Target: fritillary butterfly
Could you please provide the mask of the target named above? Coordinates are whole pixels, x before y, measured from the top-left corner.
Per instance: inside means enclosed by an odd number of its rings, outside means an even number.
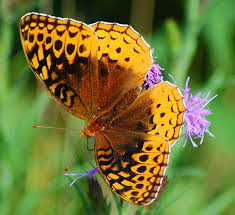
[[[87,137],[96,136],[94,153],[99,172],[108,185],[119,197],[136,205],[145,205],[150,203],[157,197],[169,159],[169,154],[171,147],[179,137],[180,129],[183,123],[183,116],[185,109],[181,95],[177,87],[167,82],[163,82],[144,92],[141,87],[147,72],[151,67],[153,62],[150,47],[138,33],[131,26],[112,23],[99,22],[89,25],[70,19],[64,19],[37,13],[32,13],[24,15],[20,22],[20,32],[23,48],[29,64],[34,74],[40,81],[49,94],[70,113],[77,117],[90,122],[80,134]]]

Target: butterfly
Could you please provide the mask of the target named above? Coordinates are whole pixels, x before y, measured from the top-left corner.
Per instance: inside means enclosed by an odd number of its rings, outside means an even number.
[[[153,59],[149,45],[145,41],[131,26],[114,23],[98,22],[90,25],[71,19],[65,19],[37,13],[29,13],[22,17],[19,27],[22,45],[28,62],[34,74],[54,100],[60,104],[67,111],[74,116],[90,122],[81,133],[82,136],[89,137],[95,136],[94,153],[98,170],[106,183],[119,197],[133,204],[140,205],[146,205],[155,200],[162,185],[163,178],[168,164],[171,147],[179,137],[185,111],[183,99],[177,87],[164,81],[147,90],[142,89],[145,76],[153,64]]]

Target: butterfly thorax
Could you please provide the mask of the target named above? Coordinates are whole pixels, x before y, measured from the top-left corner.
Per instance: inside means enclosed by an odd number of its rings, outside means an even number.
[[[108,114],[104,114],[104,115],[99,116],[90,121],[90,123],[80,132],[81,136],[89,137],[93,137],[96,134],[102,130],[106,130],[104,129],[107,128],[111,126],[111,119],[112,119]]]
[[[128,108],[134,101],[137,97],[141,91],[143,89],[139,86],[135,88],[128,91],[122,99],[114,105],[112,107],[110,110],[103,113],[93,118],[80,134],[82,135],[80,136],[91,137],[92,137],[99,132],[106,129],[110,128],[114,120],[115,121],[118,117],[119,119],[120,114]]]

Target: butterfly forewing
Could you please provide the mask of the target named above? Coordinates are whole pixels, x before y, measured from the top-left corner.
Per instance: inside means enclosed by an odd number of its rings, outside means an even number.
[[[99,116],[110,111],[117,103],[121,103],[123,98],[129,95],[130,103],[134,101],[140,90],[136,88],[142,84],[147,71],[149,70],[152,64],[152,57],[150,48],[140,35],[129,26],[111,23],[105,23],[101,22],[93,24],[89,26],[83,23],[70,19],[64,19],[37,13],[31,13],[26,15],[21,19],[20,26],[20,31],[23,48],[31,68],[36,76],[51,95],[58,102],[68,111],[72,114],[83,119],[90,120],[94,117]]]
[[[98,63],[97,59],[98,39],[93,29],[83,23],[68,19],[63,19],[41,14],[32,13],[26,15],[21,19],[20,28],[21,39],[24,51],[30,66],[36,77],[41,81],[43,85],[56,101],[60,103],[67,111],[76,116],[83,119],[89,120],[96,106],[95,100],[97,89],[97,81]]]
[[[166,138],[158,136],[148,135],[137,132],[131,132],[127,130],[112,130],[111,133],[98,134],[96,138],[95,149],[96,160],[99,171],[108,185],[117,195],[125,200],[137,205],[145,205],[150,203],[155,200],[161,187],[165,171],[168,163],[170,146]]]

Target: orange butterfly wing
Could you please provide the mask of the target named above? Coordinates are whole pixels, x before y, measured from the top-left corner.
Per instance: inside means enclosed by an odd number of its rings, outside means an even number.
[[[141,86],[144,81],[145,76],[147,72],[151,67],[152,63],[152,57],[149,45],[144,40],[131,26],[112,23],[99,22],[94,24],[90,25],[96,32],[99,40],[98,47],[98,61],[99,65],[98,80],[98,91],[99,96],[98,103],[99,110],[106,112],[116,105],[119,102],[129,93],[133,91],[137,86]],[[128,99],[134,101],[135,95],[133,98]]]
[[[96,104],[94,104],[94,92],[96,88],[97,75],[98,67],[97,61],[98,39],[94,31],[88,26],[86,24],[69,19],[63,19],[40,14],[32,13],[26,15],[21,19],[20,26],[20,31],[21,39],[24,51],[30,66],[34,74],[41,82],[45,88],[57,102],[61,104],[66,110],[77,117],[87,120],[91,118],[91,114]]]
[[[150,48],[145,42],[142,37],[129,26],[116,24],[99,22],[89,26],[71,19],[63,19],[40,14],[32,13],[24,16],[20,23],[20,34],[24,51],[32,71],[55,100],[59,103],[69,112],[77,117],[90,121],[90,127],[98,125],[97,135],[95,145],[95,155],[98,168],[104,179],[114,192],[122,198],[134,204],[143,205],[150,203],[155,199],[160,188],[168,160],[170,147],[178,138],[185,110],[181,95],[176,87],[164,82],[139,95],[144,78],[152,63]],[[102,130],[98,130],[108,122],[112,125]]]
[[[131,130],[137,123],[140,128],[148,132],[148,134],[154,135],[158,135],[166,137],[170,142],[171,146],[178,140],[181,128],[183,124],[184,118],[184,114],[186,110],[183,100],[183,98],[179,91],[177,87],[173,85],[168,82],[163,82],[158,84],[152,88],[146,91],[125,111],[120,114],[115,122],[116,125],[117,121],[120,128],[130,129]],[[122,121],[126,121],[123,124]]]
[[[140,35],[129,26],[106,23],[99,23],[89,26],[83,23],[70,19],[64,19],[36,13],[31,13],[26,15],[21,19],[20,26],[20,31],[21,39],[24,51],[30,66],[35,75],[41,82],[45,88],[57,102],[61,104],[67,111],[79,118],[84,119],[89,121],[93,118],[101,115],[109,110],[123,98],[123,96],[142,84],[146,73],[150,68],[152,64],[152,57],[150,52],[150,48],[144,41]]]
[[[150,203],[156,198],[161,186],[165,171],[167,167],[171,145],[179,136],[179,132],[182,125],[183,116],[185,110],[182,98],[177,88],[167,82],[163,82],[145,92],[141,95],[124,111],[114,119],[110,128],[103,131],[98,134],[95,143],[95,153],[96,161],[99,171],[108,185],[110,186],[115,193],[125,200],[138,205],[145,205]]]
[[[121,198],[133,204],[140,205],[145,205],[150,203],[155,200],[160,189],[165,171],[168,163],[170,147],[166,138],[160,136],[148,135],[143,132],[132,132],[128,130],[120,129],[113,129],[111,130],[97,135],[95,143],[95,153],[98,170],[110,188]]]

